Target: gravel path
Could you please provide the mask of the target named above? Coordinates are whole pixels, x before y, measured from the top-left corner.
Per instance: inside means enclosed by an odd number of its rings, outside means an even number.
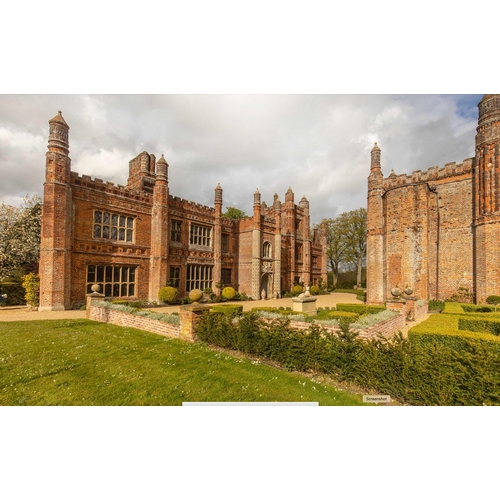
[[[328,295],[321,295],[317,296],[316,307],[333,307],[340,303],[362,304],[363,303],[356,299],[356,295],[348,293],[333,293]],[[243,311],[248,311],[255,307],[292,307],[293,303],[291,298],[285,298],[281,299],[256,300],[248,301],[223,302],[225,304],[238,304],[243,305]],[[179,306],[166,306],[152,309],[156,312],[164,312],[166,313],[179,312],[180,308]]]
[[[31,310],[31,308],[27,306],[14,306],[10,307],[0,307],[0,321],[30,321],[39,320],[62,319],[80,319],[86,317],[86,312],[79,310],[57,311],[48,311],[40,312],[36,310]]]
[[[78,319],[86,317],[86,312],[79,310],[57,311],[48,311],[40,312],[29,307],[25,306],[13,306],[11,307],[0,307],[0,321],[25,321],[36,320],[59,319]],[[322,295],[317,297],[316,307],[332,307],[339,303],[360,303],[354,294],[344,293],[334,293],[327,295]],[[286,298],[284,299],[275,299],[251,301],[235,302],[235,304],[242,304],[244,312],[256,307],[262,306],[275,307],[292,307],[292,298]],[[165,312],[170,313],[175,312],[179,312],[181,306],[163,306],[165,307],[154,308],[154,312]]]
[[[57,311],[47,311],[41,312],[34,310],[26,306],[0,307],[0,321],[29,321],[40,320],[63,319],[82,319],[86,318],[86,312],[79,310]],[[340,303],[347,303],[360,304],[355,295],[347,293],[334,293],[327,295],[323,295],[317,296],[316,307],[333,307]],[[236,304],[242,304],[244,312],[250,310],[255,307],[265,306],[270,307],[292,307],[292,298],[285,298],[283,299],[274,299],[253,301],[233,302]],[[152,309],[156,312],[167,312],[165,313],[179,312],[181,306],[166,306]],[[417,324],[427,319],[429,314],[417,322],[412,322],[406,325],[402,332],[406,337],[408,330]],[[232,302],[226,302],[227,305]]]

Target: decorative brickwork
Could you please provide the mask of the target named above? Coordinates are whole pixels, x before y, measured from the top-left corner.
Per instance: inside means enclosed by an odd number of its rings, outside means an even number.
[[[467,290],[477,302],[483,302],[488,295],[500,293],[500,167],[499,163],[500,133],[500,95],[486,95],[479,104],[479,122],[476,138],[476,157],[464,160],[462,164],[448,163],[443,168],[433,167],[425,172],[418,170],[409,175],[397,175],[393,172],[384,179],[381,168],[381,151],[376,143],[372,150],[370,175],[368,181],[367,268],[367,303],[380,304],[390,298],[390,288],[410,286],[418,298],[446,300],[461,290]]]
[[[215,189],[214,208],[175,197],[169,193],[168,180],[169,165],[163,156],[159,159],[145,151],[130,161],[127,186],[120,186],[71,171],[71,160],[69,156],[69,127],[60,113],[50,121],[42,220],[40,267],[40,310],[66,309],[84,304],[92,285],[98,284],[107,297],[157,300],[159,289],[173,279],[182,299],[188,292],[188,267],[191,273],[191,283],[199,281],[197,271],[212,277],[207,286],[218,294],[223,271],[226,280],[230,277],[231,283],[224,283],[254,298],[260,298],[263,289],[268,297],[277,296],[292,288],[296,276],[307,284],[316,284],[321,277],[326,283],[326,240],[309,242],[309,204],[304,197],[298,206],[293,203],[293,192],[289,188],[283,208],[275,194],[275,203],[269,208],[259,197],[252,216],[237,221],[223,217],[223,193],[220,183]],[[294,262],[295,243],[303,244],[303,262]],[[267,241],[271,246],[270,256],[264,256],[262,244]]]

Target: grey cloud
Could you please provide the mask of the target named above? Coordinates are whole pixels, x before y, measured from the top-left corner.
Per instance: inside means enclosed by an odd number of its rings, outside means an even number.
[[[374,141],[382,148],[382,170],[387,176],[393,168],[399,174],[473,156],[478,96],[426,95],[48,95],[0,96],[0,127],[29,141],[0,141],[0,199],[32,193],[42,194],[44,165],[49,120],[61,109],[70,129],[70,152],[73,170],[124,184],[128,174],[128,160],[144,150],[157,155],[164,154],[170,166],[169,177],[172,194],[206,204],[213,204],[214,187],[220,182],[224,190],[224,204],[241,208],[248,213],[252,210],[253,193],[258,187],[268,205],[276,191],[282,200],[289,185],[298,199],[305,194],[311,204],[312,219],[316,222],[323,217],[334,217],[340,211],[358,208],[366,205],[366,179],[369,172],[370,151]]]

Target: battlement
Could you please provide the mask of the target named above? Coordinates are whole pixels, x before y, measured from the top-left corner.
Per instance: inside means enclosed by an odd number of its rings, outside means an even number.
[[[215,208],[206,206],[201,204],[176,197],[170,195],[169,198],[172,208],[179,208],[185,210],[189,210],[204,215],[215,217]]]
[[[454,162],[447,163],[444,167],[440,168],[437,166],[430,167],[428,170],[423,172],[420,170],[415,171],[410,174],[403,174],[397,175],[393,172],[387,177],[383,179],[383,186],[385,190],[408,185],[421,184],[431,182],[436,182],[444,179],[448,179],[452,180],[452,178],[473,173],[474,158],[469,158],[464,160],[462,164],[457,164]]]
[[[96,178],[92,178],[85,174],[80,176],[77,172],[72,171],[70,181],[71,185],[83,188],[90,189],[115,195],[122,196],[139,201],[151,203],[152,201],[152,195],[141,191],[132,190],[122,185],[116,185],[109,181],[104,182],[102,179]]]

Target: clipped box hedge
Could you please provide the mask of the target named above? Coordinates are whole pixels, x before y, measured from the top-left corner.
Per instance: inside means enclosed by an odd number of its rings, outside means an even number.
[[[218,304],[216,305],[215,305],[211,308],[211,312],[218,313],[222,313],[229,316],[234,316],[241,315],[243,311],[243,305],[223,304]]]
[[[344,304],[341,303],[337,304],[337,311],[342,311],[360,314],[365,314],[367,309],[366,305],[362,304]]]
[[[500,337],[489,333],[484,333],[467,330],[460,330],[458,324],[461,316],[446,314],[440,314],[438,315],[432,315],[425,321],[410,329],[408,333],[408,337],[411,342],[421,346],[425,346],[431,344],[439,344],[451,347],[458,351],[464,350],[470,343],[470,341],[485,342],[496,349],[500,349]]]
[[[329,312],[327,316],[332,319],[340,319],[342,318],[351,319],[354,321],[358,319],[360,315],[360,314],[352,312],[344,311],[332,311],[334,312]]]
[[[489,317],[485,318],[469,317],[460,317],[458,320],[458,329],[463,330],[475,332],[488,333],[492,334],[497,336],[500,335],[500,321]]]
[[[494,312],[494,307],[486,306],[482,305],[466,304],[462,304],[461,306],[464,312],[481,313],[489,313]]]
[[[370,306],[366,306],[366,312],[369,314],[377,314],[387,309],[386,308],[384,305],[368,305]]]
[[[353,312],[359,314],[376,314],[386,309],[385,305],[371,305],[367,306],[363,304],[344,304],[340,303],[342,304],[337,304],[337,311]]]
[[[252,312],[257,312],[261,311],[270,312],[280,312],[278,308],[274,307],[266,306],[259,306],[251,309]]]

